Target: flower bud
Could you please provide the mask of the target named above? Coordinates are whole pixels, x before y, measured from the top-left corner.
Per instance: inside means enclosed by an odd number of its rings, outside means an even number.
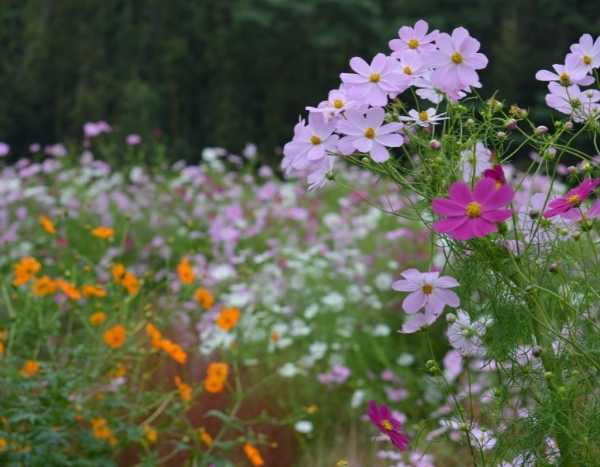
[[[335,172],[331,171],[330,171],[326,173],[326,178],[331,181],[335,180]]]
[[[565,129],[569,131],[573,129],[574,127],[574,125],[572,121],[566,121],[564,125]]]
[[[502,131],[498,131],[496,134],[496,137],[499,139],[505,139],[507,135],[506,132]]]
[[[441,142],[435,139],[434,139],[430,141],[430,148],[434,150],[438,150],[441,149],[442,145]]]
[[[555,158],[557,152],[555,148],[553,147],[549,147],[544,151],[543,156],[546,159],[551,160]]]
[[[514,130],[518,127],[517,122],[516,120],[511,118],[512,119],[509,119],[505,122],[504,127],[509,130]]]
[[[457,317],[453,313],[449,313],[446,315],[446,319],[448,323],[452,323],[456,321]]]
[[[433,374],[438,373],[440,370],[438,364],[433,360],[428,360],[426,363],[425,367],[427,371]]]
[[[557,262],[552,262],[549,266],[549,272],[553,273],[557,273],[559,270],[559,266]]]
[[[549,131],[548,127],[543,125],[540,125],[536,127],[533,134],[540,135],[547,133]]]

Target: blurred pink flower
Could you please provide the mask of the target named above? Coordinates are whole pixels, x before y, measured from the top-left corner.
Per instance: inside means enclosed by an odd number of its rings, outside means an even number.
[[[133,134],[129,134],[126,138],[126,143],[131,146],[139,145],[142,141],[142,139],[140,135],[136,133],[131,133]]]
[[[0,157],[4,157],[8,155],[10,151],[10,147],[7,143],[1,142],[0,143]]]
[[[547,209],[544,213],[544,218],[551,218],[559,215],[564,216],[568,216],[570,211],[577,210],[583,201],[588,198],[600,183],[600,178],[598,179],[586,179],[581,184],[567,192],[565,196],[558,197],[550,202]]]
[[[452,276],[439,276],[440,272],[427,272],[423,273],[415,269],[409,269],[401,273],[404,278],[393,283],[392,288],[397,291],[406,292],[410,292],[403,301],[402,306],[405,312],[409,314],[416,314],[420,309],[424,308],[427,315],[437,318],[442,312],[445,306],[458,307],[460,303],[459,299],[455,292],[448,290],[459,286],[459,283]]]

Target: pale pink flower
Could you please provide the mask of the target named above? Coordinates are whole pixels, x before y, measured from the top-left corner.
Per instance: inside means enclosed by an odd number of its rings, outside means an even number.
[[[556,82],[551,82],[548,86],[550,93],[546,95],[545,100],[548,106],[562,113],[570,115],[573,120],[577,122],[581,122],[591,118],[596,118],[600,113],[600,91],[593,89],[581,90],[578,85],[573,85],[565,87]]]
[[[332,117],[338,116],[341,113],[349,109],[356,107],[358,103],[347,95],[347,92],[342,89],[331,90],[328,95],[328,99],[322,102],[316,107],[307,106],[306,109],[310,112],[319,113],[323,113],[328,121]]]
[[[547,70],[540,70],[536,73],[535,78],[540,81],[558,82],[562,86],[568,87],[574,84],[583,85],[589,85],[595,81],[592,77],[587,75],[587,71],[584,67],[580,66],[575,55],[571,55],[566,57],[566,62],[564,65],[558,64],[553,65],[554,72]]]
[[[578,43],[571,45],[570,50],[576,61],[582,67],[589,73],[595,68],[600,67],[600,36],[594,41],[590,34],[583,34],[580,38]]]
[[[369,109],[366,113],[356,110],[350,110],[345,113],[345,119],[340,119],[337,128],[338,132],[347,136],[342,137],[339,142],[339,149],[344,154],[350,154],[356,151],[370,154],[374,161],[379,162],[385,162],[389,157],[389,153],[386,147],[400,147],[404,142],[403,136],[397,133],[402,127],[402,123],[392,123],[384,124],[385,110],[378,107]]]
[[[463,169],[463,180],[468,183],[483,174],[487,170],[493,167],[491,160],[492,152],[480,142],[476,142],[475,147],[460,152]]]
[[[333,134],[336,124],[335,120],[326,121],[322,114],[314,113],[309,113],[307,126],[302,119],[295,127],[293,140],[285,145],[283,150],[284,156],[282,163],[283,170],[288,174],[295,170],[297,171],[307,169],[310,164],[317,161],[321,161],[327,157],[328,152],[335,151],[339,137]]]
[[[2,142],[0,142],[0,157],[5,157],[9,154],[10,150],[10,146],[6,143]]]
[[[398,34],[399,38],[394,39],[389,42],[389,46],[393,53],[392,55],[397,57],[400,53],[406,50],[410,50],[420,52],[427,52],[435,50],[435,46],[434,42],[438,34],[437,30],[428,33],[428,23],[422,19],[417,21],[413,27],[403,26],[399,29]]]
[[[347,87],[349,95],[363,104],[381,107],[386,105],[390,94],[397,94],[402,92],[410,86],[411,80],[399,71],[397,60],[379,53],[373,59],[370,65],[360,57],[353,57],[350,61],[350,66],[355,73],[341,73],[340,77],[342,81]]]
[[[126,143],[131,146],[139,145],[142,141],[141,135],[134,133],[133,134],[129,134],[126,138]]]
[[[436,44],[439,50],[429,53],[430,63],[436,67],[432,77],[433,84],[446,92],[451,91],[466,90],[472,87],[481,87],[478,75],[476,71],[485,68],[489,61],[484,54],[478,52],[480,44],[477,40],[471,37],[464,27],[454,29],[451,36],[446,33],[439,33],[436,39]]]
[[[415,269],[409,269],[401,273],[404,278],[393,283],[392,288],[397,291],[405,292],[409,292],[402,304],[404,311],[409,314],[414,315],[423,308],[425,313],[421,316],[417,316],[412,325],[418,329],[423,326],[433,323],[442,313],[446,305],[455,308],[459,306],[460,302],[457,294],[449,289],[457,287],[460,284],[451,276],[440,276],[438,272],[428,272],[422,273]],[[407,329],[411,329],[410,324]]]

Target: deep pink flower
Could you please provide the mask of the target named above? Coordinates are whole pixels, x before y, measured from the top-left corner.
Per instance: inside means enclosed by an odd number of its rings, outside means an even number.
[[[377,406],[376,402],[371,399],[368,403],[368,415],[371,421],[377,428],[380,432],[389,437],[392,442],[400,451],[404,451],[407,449],[409,441],[409,437],[404,433],[402,424],[399,420],[395,418],[389,408],[384,404]]]
[[[360,57],[353,57],[350,61],[350,67],[357,73],[341,73],[340,77],[347,89],[350,96],[364,104],[380,107],[387,105],[389,94],[397,94],[402,92],[410,86],[412,80],[400,71],[397,60],[379,53],[373,59],[370,65]]]
[[[502,166],[497,164],[491,169],[486,169],[483,173],[484,177],[492,179],[496,181],[496,185],[499,189],[499,187],[506,184],[506,178]]]
[[[482,237],[497,231],[497,224],[502,222],[511,217],[511,210],[504,207],[513,200],[514,190],[508,185],[504,185],[497,189],[495,180],[488,178],[483,178],[476,185],[472,193],[466,182],[456,182],[449,188],[449,198],[437,198],[433,200],[432,207],[434,212],[444,218],[433,224],[433,229],[439,233],[446,233],[451,237],[457,240],[468,240],[475,237]]]
[[[415,269],[409,269],[401,273],[404,278],[393,283],[392,288],[397,291],[406,292],[410,292],[404,300],[402,306],[405,312],[409,314],[414,314],[424,307],[426,314],[436,318],[441,314],[445,306],[458,307],[460,303],[458,296],[454,292],[448,289],[460,286],[456,279],[450,276],[444,276],[440,277],[437,271],[423,273]]]
[[[345,154],[350,154],[356,151],[370,154],[373,160],[377,162],[385,162],[389,157],[389,153],[386,147],[399,147],[404,143],[404,139],[401,134],[396,133],[404,126],[399,122],[384,124],[385,112],[383,108],[370,108],[366,113],[358,110],[350,110],[345,113],[346,118],[339,121],[337,129],[341,134],[347,135],[340,139],[338,146],[341,152]]]
[[[429,54],[430,63],[436,67],[432,77],[433,84],[445,91],[467,90],[471,87],[481,87],[476,70],[487,67],[488,59],[484,54],[478,52],[480,44],[477,40],[470,36],[468,31],[462,27],[454,29],[451,36],[446,33],[439,33],[436,39],[436,44],[439,50]]]
[[[400,53],[406,50],[411,50],[419,52],[427,52],[435,50],[435,46],[434,42],[438,34],[437,30],[428,33],[428,23],[422,19],[417,21],[413,27],[403,26],[399,29],[398,34],[399,38],[394,39],[389,42],[389,47],[394,51],[392,55],[398,57]]]
[[[567,192],[566,196],[559,197],[553,200],[549,203],[548,208],[544,213],[544,218],[551,218],[559,215],[568,217],[570,216],[569,212],[574,209],[578,209],[580,205],[595,189],[600,183],[600,179],[586,179],[581,184]]]

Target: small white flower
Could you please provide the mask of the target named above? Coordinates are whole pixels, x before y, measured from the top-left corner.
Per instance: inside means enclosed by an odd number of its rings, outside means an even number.
[[[409,366],[413,364],[415,360],[415,358],[412,354],[408,353],[402,353],[397,357],[396,362],[398,365],[403,366]]]
[[[313,430],[313,423],[307,420],[301,420],[297,422],[296,422],[294,426],[295,430],[299,432],[300,433],[307,434],[312,432]]]
[[[279,368],[278,372],[280,376],[287,378],[291,378],[300,373],[300,370],[292,363],[288,362],[281,367]]]
[[[444,117],[445,113],[436,114],[435,108],[429,108],[429,109],[421,111],[420,112],[414,109],[413,109],[408,112],[408,116],[403,116],[399,117],[400,120],[413,123],[417,125],[417,126],[426,127],[433,125],[435,125],[441,121],[442,121],[448,118]]]

